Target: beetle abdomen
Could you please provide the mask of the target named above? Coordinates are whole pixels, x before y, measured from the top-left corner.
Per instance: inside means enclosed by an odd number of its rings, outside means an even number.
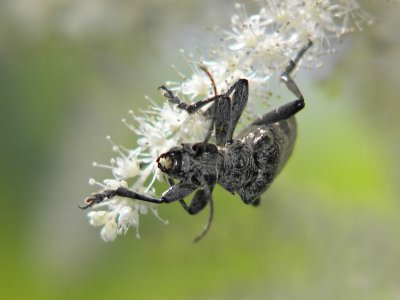
[[[296,119],[293,117],[288,119],[265,125],[253,125],[246,128],[239,134],[237,138],[242,140],[246,144],[251,145],[256,163],[259,168],[266,171],[275,169],[279,173],[289,158],[293,150],[297,132]]]
[[[245,203],[251,203],[258,199],[261,194],[266,191],[283,167],[289,158],[293,150],[296,136],[296,122],[293,116],[292,118],[267,125],[253,125],[246,128],[238,135],[238,139],[253,150],[251,151],[257,171],[256,175],[252,181],[245,184],[236,190],[240,195],[242,199]]]
[[[220,151],[223,157],[222,164],[220,170],[220,176],[218,180],[218,183],[227,190],[233,193],[236,190],[254,180],[257,175],[257,166],[254,160],[253,151],[252,147],[244,143],[240,140],[235,140],[231,145],[227,145],[226,149]]]

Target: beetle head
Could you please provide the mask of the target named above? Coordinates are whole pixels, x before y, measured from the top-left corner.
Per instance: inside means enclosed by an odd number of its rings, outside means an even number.
[[[157,159],[158,168],[163,172],[176,179],[185,179],[199,173],[204,173],[204,164],[210,164],[215,159],[218,153],[218,148],[213,144],[201,142],[192,144],[184,143],[179,147],[175,147],[160,155]]]
[[[185,155],[182,148],[180,147],[176,147],[172,148],[168,151],[160,155],[157,159],[158,168],[163,172],[175,178],[180,178],[183,174],[182,163],[183,165],[183,158]]]

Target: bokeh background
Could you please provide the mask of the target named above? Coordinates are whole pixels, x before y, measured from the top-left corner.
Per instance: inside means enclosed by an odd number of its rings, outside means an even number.
[[[239,199],[220,189],[215,194],[215,222],[207,237],[198,244],[191,243],[207,219],[207,211],[194,217],[185,214],[178,204],[160,208],[160,214],[171,222],[167,227],[150,216],[141,217],[141,240],[137,240],[133,230],[113,243],[104,243],[99,236],[99,230],[88,225],[86,215],[76,207],[94,189],[87,184],[89,177],[104,178],[110,175],[91,166],[92,161],[107,162],[113,153],[105,135],[126,146],[135,146],[135,141],[120,121],[130,109],[137,110],[147,107],[143,94],[162,101],[156,88],[166,80],[179,79],[169,64],[185,67],[177,49],[207,48],[214,38],[205,28],[211,25],[228,26],[233,9],[231,1],[129,0],[2,0],[0,4],[0,129],[1,133],[0,214],[0,299],[374,299],[400,299],[400,138],[400,86],[399,82],[400,66],[399,4],[394,1],[363,1],[363,5],[377,19],[374,25],[354,35],[340,46],[337,55],[327,58],[324,70],[301,71],[296,78],[306,97],[307,108],[298,115],[299,137],[295,152],[286,168],[263,198],[262,205],[257,209],[243,205]]]

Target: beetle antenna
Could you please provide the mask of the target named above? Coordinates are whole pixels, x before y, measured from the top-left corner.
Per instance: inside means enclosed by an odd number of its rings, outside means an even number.
[[[217,105],[218,99],[217,99],[213,106],[213,117],[209,128],[206,136],[204,140],[204,142],[208,142],[208,141],[210,138],[213,130],[216,117],[217,109]],[[214,95],[215,98],[217,95],[218,94],[216,85],[213,77],[209,71],[205,66],[200,65],[199,67],[202,71],[206,73],[206,74],[209,78],[213,87]]]
[[[209,203],[210,207],[210,211],[208,221],[207,223],[200,234],[194,239],[194,242],[197,242],[201,240],[206,234],[211,226],[213,219],[214,212],[214,208],[212,194],[210,194]]]
[[[217,92],[217,88],[213,77],[209,71],[205,66],[199,66],[199,67],[202,71],[206,73],[206,74],[209,78],[211,82],[213,87],[214,95],[215,97],[218,93]]]

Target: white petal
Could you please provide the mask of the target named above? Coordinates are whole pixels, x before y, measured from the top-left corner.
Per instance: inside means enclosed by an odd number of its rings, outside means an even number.
[[[107,221],[107,212],[105,211],[92,211],[87,214],[87,215],[89,219],[89,223],[93,226],[100,226],[104,225]]]
[[[146,205],[139,205],[139,212],[144,215],[148,213],[148,206]]]
[[[121,232],[122,233],[126,233],[126,232],[130,226],[137,227],[139,226],[139,214],[134,210],[130,207],[126,206],[121,211],[118,218],[118,225]]]
[[[170,221],[166,220],[163,219],[159,216],[157,208],[153,207],[150,207],[151,210],[154,216],[166,225],[170,223],[168,222]]]
[[[118,157],[116,160],[116,163],[118,167],[114,169],[117,175],[125,179],[131,178],[138,175],[140,173],[140,169],[138,164],[136,160]]]
[[[106,242],[110,242],[115,240],[117,236],[118,232],[117,233],[118,227],[117,229],[117,224],[114,219],[111,219],[105,224],[101,231],[101,238]]]
[[[123,180],[113,179],[107,179],[103,180],[104,184],[108,187],[106,188],[115,189],[116,189],[120,187],[127,187],[127,182]]]

